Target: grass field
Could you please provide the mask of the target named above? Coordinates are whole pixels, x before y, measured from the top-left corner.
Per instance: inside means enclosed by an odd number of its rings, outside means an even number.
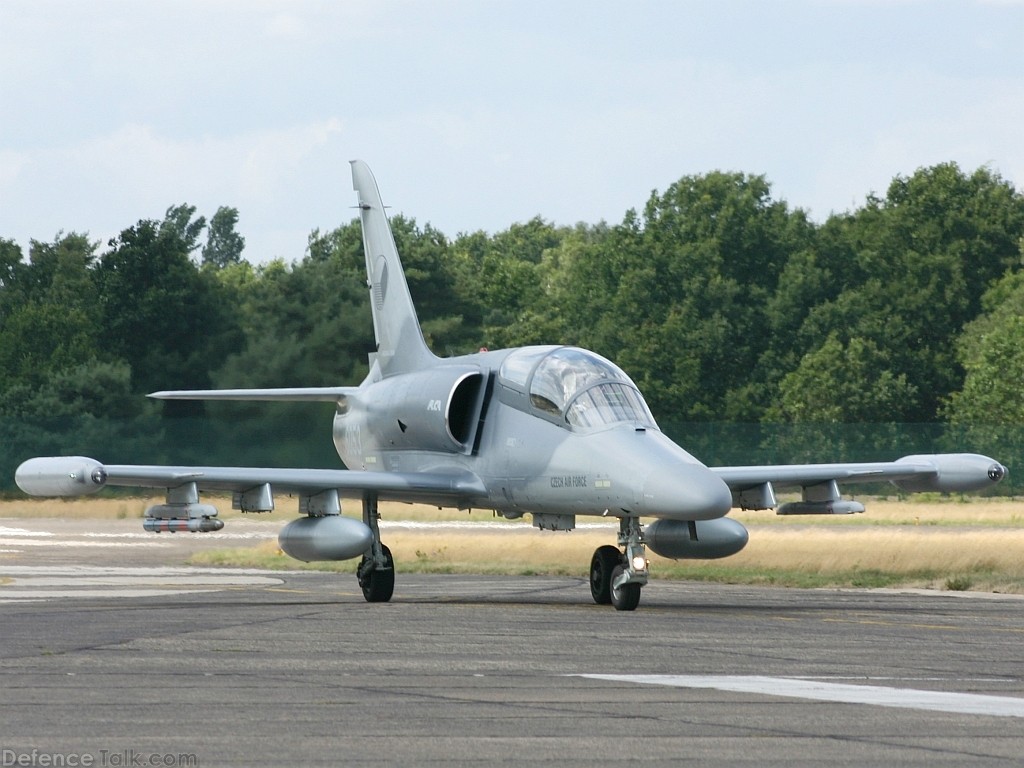
[[[740,554],[718,561],[672,561],[651,555],[652,574],[656,577],[736,583],[810,587],[843,586],[871,587],[898,586],[1024,593],[1024,502],[1012,499],[948,499],[925,496],[914,500],[864,499],[868,512],[859,516],[779,517],[769,512],[736,512],[733,516],[750,529],[750,543]],[[415,505],[383,504],[384,539],[395,555],[398,571],[436,572],[585,575],[594,548],[615,541],[615,523],[564,532],[538,532],[526,520],[512,525],[488,512],[467,513]],[[0,502],[0,518],[55,517],[85,519],[140,519],[146,506],[163,498],[92,497],[65,501],[24,499]],[[280,553],[273,541],[258,546],[203,551],[192,559],[197,564],[352,571],[354,562],[302,564]],[[468,530],[387,528],[391,521],[469,521],[479,523]],[[288,499],[281,499],[278,512],[258,519],[284,522],[296,515]],[[244,515],[229,510],[230,500],[214,499],[229,527]],[[578,525],[601,523],[601,518],[579,518]],[[345,513],[357,514],[350,504]]]

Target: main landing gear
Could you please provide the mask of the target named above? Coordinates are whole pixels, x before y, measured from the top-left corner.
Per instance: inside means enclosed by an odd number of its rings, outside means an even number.
[[[379,515],[376,496],[364,497],[362,507],[363,521],[370,529],[373,535],[373,540],[370,551],[363,556],[357,570],[358,581],[367,602],[386,602],[391,599],[394,589],[394,562],[389,548],[381,543],[378,523]]]
[[[629,611],[635,610],[639,603],[641,588],[649,581],[642,527],[637,516],[620,517],[619,547],[605,545],[598,548],[592,557],[590,569],[590,585],[594,602],[600,605],[611,604],[616,610]]]

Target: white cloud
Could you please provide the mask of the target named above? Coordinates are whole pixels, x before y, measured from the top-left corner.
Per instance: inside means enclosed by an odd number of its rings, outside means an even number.
[[[321,1],[36,3],[7,0],[0,11],[0,237],[48,238],[61,228],[107,237],[143,218],[161,217],[168,206],[187,201],[209,216],[218,205],[236,205],[250,258],[301,257],[308,231],[348,222],[353,200],[346,161],[357,156],[372,164],[388,204],[451,235],[480,228],[494,230],[537,214],[558,222],[615,220],[679,178],[718,169],[767,174],[777,196],[822,217],[861,204],[869,191],[883,192],[894,175],[951,159],[969,169],[987,162],[1009,179],[1024,184],[1024,146],[1015,134],[1024,120],[1024,66],[1019,47],[1020,5],[936,4],[839,2],[635,4],[626,14],[619,3],[524,0],[518,4]]]
[[[198,206],[200,213],[209,216],[222,204],[240,208],[242,232],[255,216],[276,216],[278,226],[303,214],[303,205],[287,202],[317,174],[315,170],[328,157],[335,163],[337,152],[330,147],[344,127],[337,117],[313,123],[231,136],[207,136],[196,139],[180,139],[163,134],[153,126],[129,123],[108,134],[58,148],[40,148],[27,153],[0,152],[0,189],[4,203],[0,231],[26,244],[29,238],[47,239],[59,230],[89,231],[104,241],[142,218],[162,218],[167,207],[184,202]],[[292,259],[302,255],[306,236],[298,238],[290,252],[253,254],[264,260],[278,254]],[[321,223],[312,218],[298,226],[306,233]],[[30,232],[18,226],[17,221],[33,222]]]
[[[19,176],[23,170],[30,162],[30,158],[26,152],[20,151],[0,150],[0,211],[8,204],[7,196],[11,193],[7,191],[15,186]]]
[[[265,30],[269,37],[290,40],[300,40],[309,34],[309,27],[303,19],[291,13],[278,13],[268,19],[265,25]]]

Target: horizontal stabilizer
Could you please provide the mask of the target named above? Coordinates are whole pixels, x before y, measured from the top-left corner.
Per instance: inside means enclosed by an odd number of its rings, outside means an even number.
[[[357,387],[311,387],[307,388],[239,389],[193,390],[172,390],[150,393],[147,397],[169,400],[218,400],[251,401],[339,402],[356,392]]]

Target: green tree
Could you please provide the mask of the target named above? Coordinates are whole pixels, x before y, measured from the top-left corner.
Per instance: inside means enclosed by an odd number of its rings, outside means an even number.
[[[666,420],[757,419],[770,395],[761,386],[760,364],[772,338],[762,313],[792,253],[810,247],[814,229],[801,211],[791,212],[784,202],[772,200],[770,187],[763,177],[715,172],[704,176],[685,177],[661,194],[652,194],[641,216],[630,211],[620,225],[596,232],[590,243],[574,243],[575,253],[545,278],[561,288],[560,303],[568,315],[569,336],[620,363],[638,381],[657,416]]]
[[[199,247],[199,238],[206,227],[206,218],[201,216],[195,219],[196,207],[184,203],[179,205],[169,207],[165,213],[165,217],[159,228],[160,234],[176,237],[190,254]]]
[[[875,349],[885,352],[889,372],[896,378],[905,380],[914,396],[894,404],[891,421],[927,422],[937,419],[943,400],[960,387],[963,371],[956,357],[954,342],[964,325],[979,313],[984,290],[1017,260],[1017,240],[1024,232],[1024,198],[999,176],[984,168],[967,176],[954,164],[941,164],[892,181],[886,199],[870,198],[862,210],[829,221],[829,230],[834,239],[830,253],[836,257],[828,264],[841,292],[812,308],[796,337],[801,350],[813,350],[835,335],[845,347],[856,337],[872,343]]]
[[[159,463],[167,460],[157,404],[135,394],[130,389],[130,369],[122,362],[101,362],[94,360],[52,372],[42,380],[34,383],[24,379],[0,390],[0,432],[5,436],[0,451],[0,478],[5,486],[13,480],[15,469],[20,462],[32,456],[75,453],[92,456],[109,463]]]
[[[537,322],[539,316],[547,312],[547,293],[541,284],[544,255],[560,245],[569,230],[556,227],[538,216],[525,223],[517,223],[491,236],[481,231],[460,235],[451,246],[451,260],[454,277],[453,287],[461,297],[460,312],[468,327],[466,352],[476,345],[500,347],[552,341],[551,338],[538,338],[542,331]]]
[[[256,268],[245,263],[217,272],[223,286],[227,284],[238,298],[238,316],[245,342],[220,365],[213,376],[218,386],[232,387],[323,386],[356,383],[366,372],[366,355],[374,347],[360,229],[356,221],[326,233],[315,231],[310,235],[307,255],[300,261],[290,265],[279,259]]]
[[[21,299],[22,277],[26,266],[23,261],[23,254],[20,246],[12,240],[0,238],[0,324],[6,315]]]
[[[985,312],[966,327],[957,344],[957,351],[966,373],[962,389],[952,395],[944,413],[954,425],[1024,425],[1024,399],[1020,396],[1024,373],[1024,272],[1016,271],[1008,274],[987,293],[984,299]],[[1024,257],[1024,239],[1020,249]]]
[[[238,209],[231,207],[220,206],[210,220],[208,230],[208,239],[202,250],[202,263],[221,269],[232,264],[236,264],[241,261],[245,243],[245,239],[235,229],[238,222]]]
[[[845,343],[832,334],[822,346],[804,357],[797,368],[782,379],[779,401],[765,414],[768,421],[839,423],[892,421],[892,413],[899,411],[905,401],[914,397],[914,389],[903,374],[893,374],[886,353],[869,340],[854,338]]]
[[[476,350],[478,338],[468,327],[464,319],[466,308],[456,289],[453,267],[450,257],[450,246],[444,234],[428,224],[421,229],[413,219],[399,215],[391,219],[392,232],[405,270],[407,280],[426,342],[438,355],[447,356]],[[359,259],[363,258],[360,238]]]
[[[202,388],[210,385],[210,373],[240,342],[232,311],[232,296],[222,289],[215,276],[202,271],[189,259],[191,241],[183,238],[178,228],[160,225],[152,221],[140,221],[137,225],[123,231],[100,258],[95,274],[103,338],[109,354],[128,363],[131,368],[134,392],[168,388]]]
[[[94,359],[97,354],[94,332],[87,315],[80,309],[63,307],[58,304],[31,300],[11,311],[0,329],[0,385],[7,386],[22,384],[30,388],[37,386],[57,371]]]
[[[21,249],[5,248],[4,283],[0,290],[0,382],[9,387],[22,383],[34,389],[56,372],[92,360],[100,354],[95,291],[92,284],[90,269],[93,263],[95,246],[83,234],[58,235],[51,244],[32,240],[28,264],[15,260]]]

